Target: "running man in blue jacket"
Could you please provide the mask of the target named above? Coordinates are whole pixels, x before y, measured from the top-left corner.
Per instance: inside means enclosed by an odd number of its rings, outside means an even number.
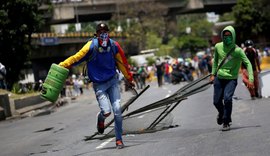
[[[123,51],[118,42],[117,42],[109,38],[109,30],[108,26],[104,23],[97,24],[96,31],[97,37],[87,42],[75,55],[71,56],[64,61],[58,65],[68,68],[73,65],[79,64],[85,61],[87,62],[87,69],[89,79],[93,82],[93,88],[95,92],[98,103],[101,111],[97,114],[97,126],[98,132],[102,134],[104,132],[105,120],[111,113],[111,106],[114,114],[115,124],[116,147],[119,149],[124,147],[122,139],[122,116],[120,102],[120,90],[118,81],[119,81],[118,77],[117,70],[120,70],[132,87],[134,87],[133,78],[131,72],[130,72],[128,63]]]

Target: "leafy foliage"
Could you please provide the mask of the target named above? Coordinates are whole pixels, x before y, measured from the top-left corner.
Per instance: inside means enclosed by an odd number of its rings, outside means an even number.
[[[209,46],[208,41],[212,34],[212,28],[213,24],[208,22],[206,19],[205,14],[193,14],[191,15],[187,15],[179,16],[178,21],[179,36],[178,43],[171,43],[175,45],[176,45],[179,50],[185,52],[189,52],[194,53],[199,49],[203,49]],[[189,27],[191,31],[189,33],[185,30]]]
[[[228,12],[226,13],[225,13],[221,16],[219,18],[219,22],[232,21],[236,20],[234,18],[234,16],[232,12]]]
[[[181,55],[181,51],[185,52],[190,51],[194,52],[198,49],[208,47],[208,38],[211,36],[212,32],[211,30],[212,26],[206,19],[206,15],[202,14],[182,15],[177,18],[167,17],[168,8],[161,4],[151,2],[143,3],[138,4],[134,3],[120,3],[119,6],[121,9],[118,14],[113,15],[113,21],[119,21],[115,23],[122,26],[123,30],[129,35],[125,40],[125,44],[122,44],[127,52],[131,55],[136,55],[141,50],[147,49],[160,48],[156,55],[160,56],[165,55],[170,55],[175,57],[179,57]],[[189,34],[186,33],[186,28],[191,26],[191,33]],[[176,24],[170,24],[176,22]]]
[[[238,0],[237,3],[233,9],[233,14],[235,18],[235,23],[237,28],[241,30],[240,34],[242,38],[245,37],[250,37],[256,35],[268,35],[269,31],[270,21],[269,22],[270,15],[269,11],[270,7],[269,1],[265,0],[260,0],[256,1],[252,0]]]
[[[6,0],[0,2],[0,45],[1,52],[0,55],[0,61],[6,66],[7,70],[7,76],[6,78],[10,89],[14,82],[19,80],[20,71],[23,67],[25,62],[29,59],[29,55],[31,51],[31,34],[37,31],[41,26],[42,22],[42,18],[38,11],[38,6],[40,5],[39,1],[35,0],[24,0],[6,1]]]
[[[93,24],[95,23],[88,22],[90,23],[82,23],[82,32],[95,32],[96,31],[95,27],[97,26]]]
[[[154,58],[156,57],[147,57],[146,59],[147,61],[147,65],[149,66],[153,66],[151,65],[155,64],[156,59]]]
[[[147,41],[146,44],[146,49],[154,49],[159,47],[162,43],[162,38],[157,35],[156,33],[150,32],[146,34]]]
[[[157,48],[155,43],[154,45],[150,45],[155,41],[151,40],[151,43],[147,43],[147,37],[154,37],[153,32],[156,36],[161,36],[161,34],[164,34],[165,22],[163,16],[167,13],[167,9],[164,5],[157,3],[148,1],[150,2],[142,2],[138,3],[132,2],[125,3],[125,2],[117,4],[120,9],[118,13],[113,16],[113,20],[118,22],[116,23],[122,26],[123,30],[128,36],[125,41],[127,43],[123,45],[124,49],[128,51],[129,54],[133,55],[138,54],[139,51],[153,47],[153,48]],[[125,14],[121,13],[124,12]]]

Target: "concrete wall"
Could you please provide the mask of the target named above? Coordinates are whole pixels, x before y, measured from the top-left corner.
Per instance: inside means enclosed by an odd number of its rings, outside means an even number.
[[[9,99],[9,98],[8,94],[0,94],[0,121],[10,117],[14,117],[20,115],[20,113],[23,113],[35,108],[38,108],[49,105],[46,102],[44,105],[44,101],[45,102],[47,101],[43,99],[38,95],[33,96],[19,99]],[[40,105],[41,104],[43,105]]]
[[[1,106],[0,109],[0,121],[3,120],[7,119],[6,118],[4,110]]]
[[[46,101],[46,100],[43,99],[38,95],[34,96],[33,96],[20,99],[14,100],[14,105],[16,110],[19,109],[21,109],[25,107],[32,106],[38,104],[39,104]]]
[[[11,112],[9,99],[8,94],[0,94],[0,107],[2,107],[3,108],[5,117],[10,117],[12,115]]]

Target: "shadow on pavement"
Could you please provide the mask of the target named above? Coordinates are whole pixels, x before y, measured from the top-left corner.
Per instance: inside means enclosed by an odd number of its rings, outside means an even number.
[[[232,127],[231,126],[230,131],[235,130],[249,128],[258,128],[263,126],[259,125],[253,125],[255,126],[251,125],[249,126],[240,126]]]

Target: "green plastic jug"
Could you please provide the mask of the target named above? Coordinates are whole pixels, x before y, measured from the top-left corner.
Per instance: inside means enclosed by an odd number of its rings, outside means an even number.
[[[49,101],[54,102],[58,99],[60,93],[63,88],[63,86],[67,77],[68,77],[69,70],[54,63],[51,66],[47,76],[42,86],[42,89],[40,93],[41,98],[42,98]]]

